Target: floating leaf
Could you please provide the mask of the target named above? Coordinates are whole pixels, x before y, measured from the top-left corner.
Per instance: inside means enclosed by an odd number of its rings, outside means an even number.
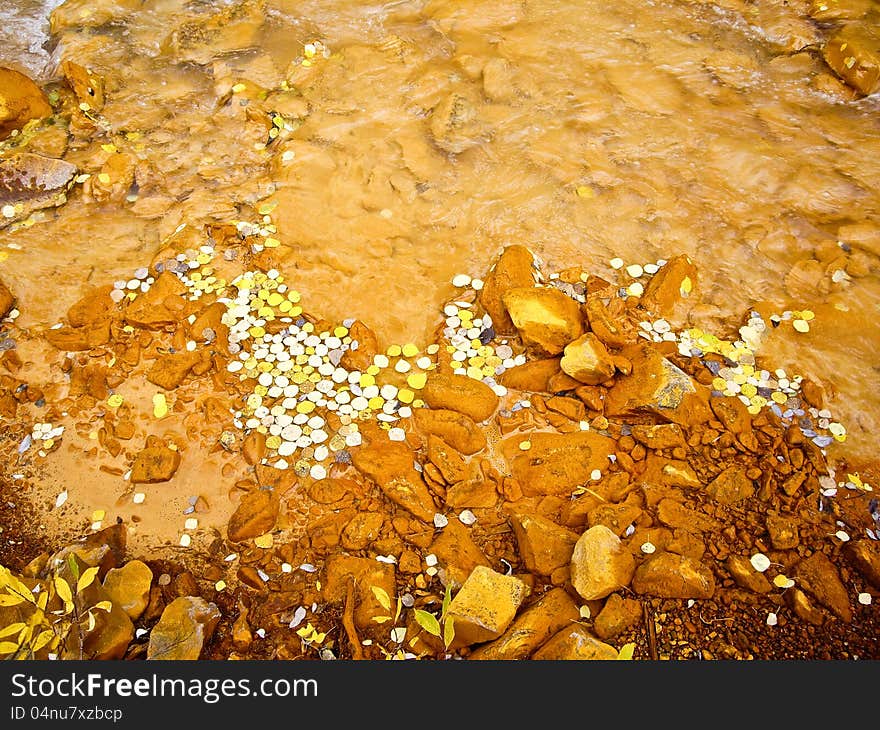
[[[26,627],[26,624],[20,622],[16,622],[8,625],[0,630],[0,638],[4,638],[15,634],[21,630],[21,629]]]
[[[391,601],[386,591],[380,587],[376,586],[371,586],[371,590],[379,603],[386,610],[390,612],[391,608]]]
[[[635,643],[628,643],[621,647],[618,654],[617,659],[622,660],[633,660],[634,652],[636,647]]]
[[[55,636],[54,631],[47,629],[38,634],[31,647],[31,652],[36,653],[37,652],[49,643]]]
[[[441,630],[439,622],[433,614],[421,609],[414,609],[414,616],[417,623],[427,632],[439,638],[441,635]]]
[[[444,623],[443,639],[445,648],[448,649],[454,639],[455,635],[454,622],[452,617],[447,616]]]
[[[103,610],[109,613],[112,609],[112,605],[111,601],[107,600],[103,600],[94,605],[93,609]]]
[[[93,583],[98,573],[99,567],[90,567],[82,573],[77,582],[76,592],[79,593],[83,591]]]
[[[72,594],[70,586],[64,578],[60,576],[56,576],[54,580],[55,589],[58,595],[66,604],[72,601]]]

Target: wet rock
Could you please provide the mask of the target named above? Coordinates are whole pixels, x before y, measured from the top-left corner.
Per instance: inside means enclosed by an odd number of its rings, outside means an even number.
[[[772,590],[771,584],[763,574],[756,571],[748,558],[740,555],[730,555],[725,563],[725,566],[737,584],[742,588],[758,593],[766,593]]]
[[[593,333],[589,332],[566,345],[560,364],[562,370],[579,382],[589,385],[599,385],[614,376],[615,368],[611,355],[602,343]]]
[[[122,21],[131,13],[141,9],[143,5],[142,0],[102,0],[98,3],[94,0],[67,0],[52,11],[50,15],[50,33],[54,36],[69,28],[96,28],[114,21]]]
[[[508,388],[528,392],[550,392],[550,380],[561,372],[560,358],[550,358],[533,360],[506,370],[500,377],[498,382]]]
[[[513,245],[504,248],[496,263],[484,278],[484,285],[479,295],[479,302],[490,316],[497,336],[511,336],[516,334],[516,329],[502,301],[502,296],[511,289],[534,286],[535,280],[534,255],[525,246]]]
[[[786,550],[796,548],[799,544],[799,538],[798,521],[794,518],[773,514],[768,514],[766,524],[771,543],[774,549],[779,550]]]
[[[481,550],[471,538],[469,530],[462,524],[456,520],[450,520],[449,524],[444,528],[431,545],[430,550],[438,559],[438,563],[441,570],[440,574],[445,585],[460,586],[478,566],[491,567],[489,562]]]
[[[346,369],[364,371],[373,363],[373,359],[379,350],[376,335],[370,328],[361,321],[356,320],[349,329],[349,335],[352,341],[352,346],[357,342],[357,347],[346,351],[340,360],[340,365]]]
[[[798,587],[813,597],[821,604],[830,610],[839,618],[849,624],[852,620],[852,611],[848,595],[835,566],[825,554],[817,551],[811,556],[800,561],[795,567],[793,576],[796,580]]]
[[[866,97],[880,90],[880,35],[866,23],[850,23],[841,28],[829,38],[822,48],[822,55],[829,67],[850,86]]]
[[[73,182],[77,173],[76,166],[64,161],[46,157],[28,152],[22,152],[0,160],[0,207],[12,206],[14,213],[11,217],[6,215],[0,216],[0,227],[25,219],[33,212],[40,209],[60,206],[67,202],[67,193]]]
[[[844,553],[847,558],[861,574],[868,581],[876,588],[880,588],[880,549],[875,542],[870,542],[866,540],[853,540],[844,547]]]
[[[367,547],[378,538],[384,521],[384,516],[377,512],[364,512],[358,514],[347,523],[342,533],[341,542],[343,547],[349,550],[361,550]]]
[[[699,511],[688,508],[672,498],[664,498],[657,503],[657,515],[660,522],[665,525],[674,529],[682,528],[694,530],[700,532],[718,532],[723,526],[720,522]]]
[[[639,519],[643,513],[641,507],[629,498],[626,502],[619,504],[600,504],[589,511],[587,523],[591,528],[597,525],[604,525],[621,538],[625,531]]]
[[[501,636],[511,623],[520,605],[528,594],[528,587],[516,577],[503,575],[483,566],[477,566],[468,577],[448,607],[448,615],[454,622],[456,644],[464,646],[494,640]]]
[[[131,560],[122,567],[109,570],[104,578],[103,586],[113,603],[119,606],[134,622],[138,619],[146,608],[149,601],[150,590],[154,574],[146,564],[138,560]]]
[[[605,640],[612,640],[621,633],[633,627],[641,621],[643,612],[641,603],[633,599],[625,598],[614,592],[609,596],[600,612],[594,620],[593,629],[599,638]]]
[[[485,436],[470,417],[452,410],[419,408],[413,411],[413,420],[416,426],[421,431],[439,437],[457,451],[467,455],[473,455],[486,447],[486,441]]]
[[[577,399],[564,396],[554,396],[547,399],[545,403],[549,411],[562,415],[575,422],[583,421],[587,419],[586,409],[583,403]]]
[[[459,154],[479,144],[483,139],[486,129],[478,117],[476,100],[468,93],[455,91],[443,98],[432,110],[429,125],[429,131],[434,144],[443,151],[452,154]]]
[[[253,634],[250,629],[248,621],[248,615],[249,611],[246,607],[242,607],[239,614],[234,623],[232,629],[232,639],[234,648],[239,651],[247,651],[253,640]]]
[[[65,327],[57,329],[48,329],[43,333],[47,342],[57,349],[68,352],[80,351],[95,348],[110,341],[110,320],[106,320],[98,325],[75,328]]]
[[[103,577],[111,569],[124,563],[127,538],[127,527],[123,524],[115,524],[109,527],[82,537],[53,554],[46,563],[48,570],[58,570],[73,554],[88,567],[99,566],[99,577]]]
[[[560,354],[565,346],[583,334],[583,325],[579,304],[554,287],[522,287],[509,290],[502,295],[502,301],[525,346],[539,355],[550,356]]]
[[[172,390],[179,386],[202,359],[201,353],[185,351],[178,353],[163,355],[157,358],[145,376],[148,381],[166,390]]]
[[[533,660],[617,660],[618,653],[615,648],[601,641],[591,634],[587,628],[579,624],[575,624],[560,631],[556,634],[531,656]]]
[[[715,580],[711,570],[701,563],[691,558],[669,552],[663,552],[652,555],[636,569],[632,582],[632,588],[637,593],[664,598],[705,599],[711,598],[715,591]]]
[[[657,317],[670,317],[674,316],[677,304],[684,299],[692,298],[698,282],[698,273],[696,267],[690,258],[684,253],[667,261],[650,280],[640,301],[641,306]]]
[[[12,131],[20,129],[28,122],[34,119],[40,119],[52,115],[53,111],[45,95],[38,85],[25,75],[15,70],[0,66],[0,139],[4,139],[9,136]]]
[[[202,311],[188,328],[189,337],[198,343],[209,344],[212,349],[224,355],[228,354],[228,338],[229,328],[221,321],[223,315],[226,311],[226,305],[221,302],[215,302]]]
[[[524,494],[529,495],[564,493],[587,481],[593,469],[604,469],[608,463],[608,455],[615,452],[615,444],[611,439],[591,431],[579,431],[566,434],[544,433],[534,433],[529,437],[530,447],[527,451],[521,451],[515,443],[516,453],[508,457],[512,473],[520,484]]]
[[[170,480],[178,469],[181,459],[179,451],[171,449],[165,446],[152,446],[142,449],[136,456],[131,469],[130,480],[131,484],[148,483],[156,483]]]
[[[345,600],[349,583],[353,579],[355,586],[354,596],[355,600],[354,617],[355,624],[359,629],[374,632],[382,631],[387,636],[387,624],[380,624],[373,620],[377,616],[386,616],[390,613],[382,605],[373,588],[383,591],[388,597],[391,603],[393,612],[396,599],[395,567],[369,558],[361,558],[335,554],[327,560],[324,578],[324,592],[327,600],[333,602]]]
[[[248,493],[243,497],[229,521],[227,528],[228,539],[233,542],[239,542],[257,537],[270,531],[274,528],[278,517],[279,507],[279,500],[277,495],[273,490],[259,489]]]
[[[555,569],[568,565],[571,561],[574,547],[578,540],[578,534],[562,527],[540,515],[515,513],[510,515],[510,522],[516,538],[520,555],[528,571],[548,577]]]
[[[454,484],[467,478],[468,474],[467,464],[459,453],[451,448],[446,442],[434,435],[428,435],[427,454],[428,458],[437,468],[447,483]]]
[[[257,46],[261,27],[264,21],[264,2],[259,0],[237,3],[203,19],[185,21],[172,31],[162,44],[162,52],[171,56],[178,62],[189,62],[205,65],[220,56],[241,52]]]
[[[608,347],[621,348],[634,343],[637,336],[636,331],[628,319],[613,317],[607,306],[601,301],[599,293],[588,290],[584,310],[592,332],[598,340]]]
[[[407,510],[416,517],[425,522],[431,522],[436,511],[432,497],[420,474],[414,467],[413,454],[405,444],[399,442],[383,441],[381,439],[370,443],[353,452],[352,463],[358,471],[376,483],[385,495],[394,503]]]
[[[575,545],[571,560],[571,584],[584,600],[595,600],[603,598],[630,584],[635,568],[635,563],[631,554],[621,542],[617,535],[604,525],[597,525],[584,532]]]
[[[706,490],[709,495],[722,504],[734,504],[750,497],[754,494],[755,490],[752,480],[748,478],[744,469],[739,466],[731,466],[723,471],[707,485]]]
[[[184,284],[172,273],[164,270],[156,279],[147,292],[138,295],[126,308],[124,316],[127,323],[134,326],[153,329],[177,322],[180,318],[184,307],[184,302],[181,297],[187,290]]]
[[[872,4],[871,0],[812,0],[808,10],[810,17],[817,21],[822,22],[857,20],[862,18],[871,10]]]
[[[686,446],[684,430],[677,424],[659,424],[657,425],[635,425],[631,427],[631,435],[638,442],[651,449],[660,450]]]
[[[260,462],[267,452],[266,441],[266,435],[257,431],[253,431],[245,437],[242,446],[242,454],[246,462],[252,466]]]
[[[65,60],[59,66],[59,72],[71,88],[80,104],[88,104],[92,111],[99,112],[104,106],[103,81],[101,77],[94,74],[88,69],[70,60]]]
[[[112,306],[109,296],[112,286],[108,285],[93,288],[67,310],[67,318],[70,325],[75,328],[86,327],[97,327],[111,317],[108,308]]]
[[[345,527],[356,518],[357,514],[353,508],[339,511],[334,511],[310,522],[308,529],[308,537],[312,548],[319,553],[336,548],[340,544]],[[358,540],[363,536],[358,534],[358,525],[354,525],[353,539]]]
[[[476,648],[468,657],[469,660],[513,660],[526,659],[552,636],[580,618],[578,609],[571,597],[561,588],[553,588],[518,616],[500,638]]]
[[[445,503],[447,507],[458,510],[464,508],[491,508],[495,506],[498,500],[498,493],[493,482],[481,479],[471,479],[456,483],[447,489]]]
[[[221,613],[215,604],[194,596],[177,597],[165,608],[159,621],[151,630],[147,653],[147,660],[198,660],[205,643],[209,641],[221,617]]]
[[[495,412],[500,399],[489,386],[482,382],[464,375],[451,375],[438,373],[429,376],[425,385],[420,394],[425,403],[432,408],[456,411],[465,415],[477,422],[485,421]]]
[[[15,305],[16,299],[14,295],[2,281],[0,281],[0,320],[6,317]]]
[[[122,608],[114,604],[109,612],[101,611],[93,611],[96,622],[94,628],[86,633],[83,638],[81,657],[75,654],[69,655],[62,654],[62,658],[94,660],[102,661],[122,659],[134,635],[134,626],[131,619]],[[89,602],[93,605],[102,600],[110,600],[104,591],[96,591]]]
[[[708,420],[708,407],[702,407],[696,395],[697,389],[693,381],[687,374],[664,357],[659,351],[647,344],[638,344],[623,349],[620,354],[632,363],[632,372],[625,376],[618,376],[613,387],[608,390],[605,400],[605,415],[609,417],[630,415],[641,412],[647,412],[659,416],[665,420],[687,426]]]
[[[307,493],[310,498],[321,504],[332,504],[341,500],[349,493],[358,491],[358,485],[350,480],[339,478],[325,478],[325,479],[314,481],[307,488]]]

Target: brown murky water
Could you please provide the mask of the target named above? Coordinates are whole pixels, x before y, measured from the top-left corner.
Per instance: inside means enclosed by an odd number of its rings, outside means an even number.
[[[504,244],[526,244],[554,270],[574,265],[610,277],[610,258],[641,264],[687,252],[699,266],[701,302],[689,324],[733,337],[751,308],[764,301],[767,311],[812,309],[816,316],[807,335],[782,326],[764,343],[776,366],[814,379],[826,389],[833,414],[847,426],[850,438],[831,452],[859,463],[874,460],[880,417],[880,121],[877,97],[851,101],[817,53],[826,28],[808,19],[809,2],[558,2],[554,0],[436,0],[386,3],[274,0],[246,6],[232,21],[211,25],[221,3],[170,0],[105,0],[62,7],[51,57],[36,41],[52,3],[20,2],[1,11],[0,60],[50,82],[61,59],[75,60],[105,79],[106,139],[135,158],[137,194],[102,203],[76,192],[67,205],[29,228],[0,234],[7,256],[0,264],[0,277],[17,285],[22,326],[52,325],[88,286],[129,277],[179,225],[234,220],[272,202],[278,238],[293,248],[286,271],[313,310],[331,319],[361,318],[378,332],[381,344],[425,340],[438,322],[438,307],[453,295],[453,274],[481,275]],[[177,534],[188,498],[198,490],[213,507],[202,519],[205,527],[225,525],[228,483],[199,484],[198,461],[147,498],[162,505],[138,512],[143,536]],[[133,508],[114,507],[119,477],[80,467],[74,451],[51,467],[65,479],[81,520],[99,507],[128,518]],[[266,122],[248,113],[262,90],[292,124],[293,132],[266,148]],[[97,171],[109,155],[93,145],[66,154],[82,170]],[[331,52],[301,66],[304,44],[320,39]],[[202,36],[169,33],[204,22]],[[877,23],[877,3],[862,23]]]

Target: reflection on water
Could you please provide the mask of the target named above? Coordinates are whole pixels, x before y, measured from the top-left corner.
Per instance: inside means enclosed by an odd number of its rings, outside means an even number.
[[[768,312],[810,308],[817,316],[806,336],[779,327],[764,346],[775,364],[821,383],[836,414],[848,426],[850,458],[872,457],[880,420],[878,364],[880,285],[880,119],[876,97],[855,100],[824,64],[819,49],[835,24],[809,18],[810,2],[580,2],[493,0],[366,3],[271,0],[234,5],[176,0],[70,2],[55,15],[57,60],[72,59],[105,79],[104,131],[73,134],[66,158],[92,173],[111,156],[101,145],[111,143],[129,156],[136,188],[99,201],[80,193],[44,223],[2,237],[14,246],[0,273],[18,284],[23,324],[53,323],[86,286],[125,276],[149,259],[176,226],[250,217],[256,205],[272,205],[286,269],[315,310],[332,319],[362,317],[385,343],[425,339],[437,322],[437,306],[452,295],[451,277],[459,271],[479,276],[503,245],[525,243],[555,269],[573,265],[611,276],[610,258],[641,264],[687,252],[699,266],[701,301],[689,323],[730,337],[755,305]],[[29,70],[40,76],[39,31],[53,1],[0,9],[1,40]],[[271,114],[287,119],[294,132],[266,148]],[[327,45],[330,57],[304,55],[304,46],[317,39]]]

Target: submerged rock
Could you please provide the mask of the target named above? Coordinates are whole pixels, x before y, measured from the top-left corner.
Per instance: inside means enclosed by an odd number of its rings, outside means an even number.
[[[866,23],[849,23],[839,30],[825,43],[822,49],[823,57],[832,70],[850,86],[864,96],[868,96],[880,90],[880,35]]]
[[[0,66],[0,140],[8,137],[12,131],[20,129],[29,121],[49,116],[54,113],[45,95],[38,85],[25,75],[15,70]]]
[[[27,152],[22,152],[0,160],[0,206],[5,210],[0,219],[0,227],[26,218],[33,212],[40,209],[60,206],[67,202],[67,193],[77,173],[77,167],[67,162]]]
[[[615,443],[609,438],[590,431],[578,431],[565,434],[535,432],[528,439],[529,448],[525,450],[517,449],[509,458],[512,474],[519,482],[525,495],[558,494],[569,491],[588,480],[593,469],[603,469],[608,463],[608,455],[615,452]]]
[[[0,319],[5,318],[14,307],[16,299],[14,295],[4,283],[0,280]]]
[[[485,421],[495,412],[500,399],[487,384],[464,375],[437,374],[429,376],[420,396],[429,407],[455,411],[463,414],[477,422]]]
[[[184,596],[175,599],[165,608],[160,619],[151,631],[147,652],[147,660],[198,660],[205,643],[210,639],[221,617],[221,613],[216,605],[200,597]]]
[[[473,419],[468,416],[453,410],[434,408],[420,408],[414,410],[413,419],[416,426],[420,431],[439,438],[456,450],[466,455],[472,455],[486,448],[486,438]]]
[[[202,65],[208,64],[219,56],[244,51],[257,46],[265,18],[264,11],[265,3],[261,0],[249,0],[225,8],[207,18],[185,21],[173,30],[162,44],[162,51],[172,56],[176,62],[190,62]]]
[[[147,565],[139,560],[131,560],[122,567],[109,570],[103,581],[103,585],[111,600],[116,604],[134,621],[138,619],[147,607],[153,577],[153,573]]]
[[[279,500],[274,490],[259,489],[248,493],[242,499],[229,521],[227,529],[227,534],[230,541],[239,542],[259,536],[268,532],[273,529],[277,520],[279,511]]]
[[[170,480],[176,472],[181,460],[179,451],[163,446],[150,446],[141,450],[136,456],[131,469],[130,480],[131,484],[164,482]]]
[[[432,497],[420,473],[415,469],[413,454],[405,444],[382,439],[380,435],[379,439],[355,451],[352,456],[352,462],[357,470],[377,484],[384,494],[393,502],[406,510],[424,522],[431,522],[436,511]]]

